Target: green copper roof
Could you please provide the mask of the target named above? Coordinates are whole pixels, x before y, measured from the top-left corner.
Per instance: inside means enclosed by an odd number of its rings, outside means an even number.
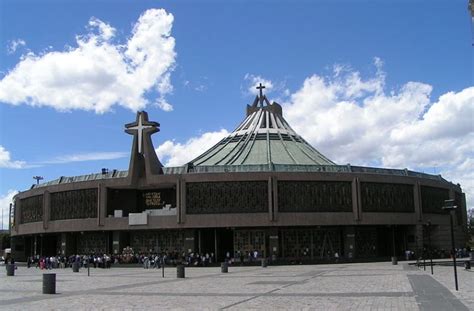
[[[283,117],[281,106],[274,102],[270,104],[264,95],[256,97],[253,105],[247,107],[247,116],[232,133],[201,155],[189,163],[190,166],[266,165],[281,164],[288,165],[334,165],[335,163],[330,160],[314,148],[293,130]]]

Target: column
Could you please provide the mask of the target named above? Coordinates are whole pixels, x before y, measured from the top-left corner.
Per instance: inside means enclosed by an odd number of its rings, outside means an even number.
[[[186,229],[184,233],[184,248],[185,252],[189,253],[190,252],[195,252],[195,233],[194,229]]]
[[[268,254],[271,259],[274,260],[278,259],[280,255],[279,242],[278,230],[277,228],[273,228],[269,230],[269,254]]]
[[[346,226],[348,227],[344,227],[344,256],[345,258],[350,260],[356,257],[356,251],[355,234],[356,234],[354,226]]]
[[[51,213],[50,215],[51,209],[50,210],[51,205],[50,203],[51,201],[50,196],[50,192],[46,190],[43,194],[43,227],[44,229],[48,229],[48,225],[49,221],[51,218]]]
[[[181,218],[182,217],[181,212],[181,178],[178,178],[176,182],[176,202],[177,220],[176,218],[177,224],[178,224],[182,223]]]
[[[269,220],[271,223],[274,219],[273,210],[273,196],[272,191],[273,193],[272,177],[269,177],[268,180],[268,187],[267,192],[268,202],[268,206]]]
[[[124,246],[120,244],[123,244],[122,232],[118,231],[113,231],[112,234],[112,253],[115,254],[120,254],[122,249],[124,248]]]
[[[24,261],[26,260],[25,251],[25,244],[24,237],[22,236],[16,236],[11,238],[11,255],[14,259],[16,261]]]
[[[98,226],[103,226],[104,224],[104,219],[106,218],[107,210],[107,189],[104,185],[104,184],[100,183],[98,186],[98,195],[97,214]]]
[[[423,224],[416,224],[415,227],[415,240],[417,251],[417,256],[421,256],[423,253],[424,240],[423,231]]]
[[[180,223],[182,224],[186,222],[186,202],[187,204],[186,197],[186,183],[185,181],[181,181],[180,192],[180,208],[178,212],[180,213]]]
[[[274,176],[272,182],[273,190],[272,192],[273,196],[273,221],[278,221],[278,179],[275,177]]]
[[[20,220],[21,201],[20,199],[16,199],[15,201],[14,216],[14,225],[12,229],[17,233],[18,233],[18,231],[21,219]]]
[[[359,205],[359,196],[360,198],[359,191],[359,182],[358,178],[354,178],[352,181],[351,186],[352,198],[352,202],[353,216],[355,221],[359,221],[361,217],[360,218]]]
[[[67,254],[67,233],[61,233],[60,236],[60,249],[61,255],[66,256]]]
[[[422,222],[423,220],[422,206],[421,199],[421,191],[419,182],[416,182],[414,185],[413,192],[414,196],[413,196],[415,212],[417,221],[418,221]]]

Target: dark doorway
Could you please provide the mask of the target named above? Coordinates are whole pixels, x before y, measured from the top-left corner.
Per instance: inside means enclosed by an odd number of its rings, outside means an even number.
[[[394,255],[397,256],[403,256],[404,252],[404,247],[405,227],[401,226],[386,226],[382,227],[377,227],[377,256],[387,259]]]
[[[58,253],[57,247],[58,243],[58,239],[57,235],[44,235],[42,239],[43,244],[42,247],[42,255],[45,256],[56,256]]]
[[[33,243],[33,239],[35,239],[31,236],[28,236],[24,238],[25,248],[25,256],[28,257],[33,256],[33,251],[34,253],[33,247],[34,247]]]
[[[208,253],[209,255],[212,253],[216,254],[215,247],[216,240],[215,237],[215,229],[200,229],[199,231],[199,235],[198,252],[200,252],[200,254],[204,254]]]
[[[217,261],[224,261],[226,257],[227,251],[230,255],[230,257],[234,257],[234,234],[233,230],[229,229],[217,229]]]

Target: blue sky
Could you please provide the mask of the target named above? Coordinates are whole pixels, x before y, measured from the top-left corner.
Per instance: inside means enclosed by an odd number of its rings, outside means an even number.
[[[136,108],[148,110],[150,119],[161,123],[161,132],[152,136],[160,159],[169,165],[183,164],[231,131],[243,119],[245,107],[254,98],[250,90],[258,80],[266,83],[269,98],[283,104],[285,117],[300,134],[324,154],[338,163],[408,168],[442,175],[462,185],[470,200],[473,187],[473,57],[471,21],[466,0],[444,1],[383,1],[170,1],[0,1],[0,203],[4,209],[13,192],[28,189],[33,182],[32,175],[42,175],[47,180],[96,172],[103,168],[127,169],[131,138],[123,132],[123,125],[134,120]]]

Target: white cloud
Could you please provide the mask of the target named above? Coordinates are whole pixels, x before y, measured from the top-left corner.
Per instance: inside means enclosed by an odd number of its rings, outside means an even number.
[[[157,148],[156,149],[156,153],[165,166],[180,166],[192,160],[216,144],[223,138],[229,134],[228,130],[222,129],[220,131],[212,132],[207,132],[197,137],[194,137],[182,144],[169,140],[166,141]]]
[[[114,37],[116,30],[116,29],[98,19],[94,17],[92,17],[89,21],[89,25],[92,31],[96,28],[98,29],[100,33],[100,37],[104,40],[108,40]]]
[[[156,103],[159,108],[166,112],[173,111],[173,106],[170,104],[164,99],[160,98],[161,99],[158,99]]]
[[[167,102],[165,95],[173,92],[173,87],[170,81],[170,73],[168,72],[162,77],[158,83],[157,88],[157,89],[160,94],[159,98],[157,99],[156,104],[159,108],[166,112],[172,111],[173,110],[173,106]]]
[[[274,87],[274,85],[272,81],[268,79],[266,79],[259,75],[255,75],[247,73],[244,77],[245,82],[246,80],[245,93],[248,95],[255,95],[259,94],[259,90],[255,88],[260,84],[261,82],[264,87],[265,85],[265,89],[263,89],[264,94],[266,94],[271,93]]]
[[[42,164],[59,164],[77,162],[93,161],[106,160],[110,160],[122,158],[127,157],[129,154],[126,152],[94,152],[90,153],[81,153],[77,154],[60,156],[48,161],[42,162]]]
[[[203,92],[207,90],[207,86],[206,86],[202,84],[199,85],[194,88],[194,90],[199,92]]]
[[[473,174],[474,170],[474,86],[457,92],[449,92],[432,101],[430,97],[432,86],[419,82],[408,82],[398,89],[385,91],[385,74],[382,70],[382,60],[375,58],[376,73],[373,77],[362,78],[360,73],[347,66],[336,65],[330,78],[316,75],[307,78],[300,89],[293,93],[284,105],[284,115],[293,128],[314,146],[334,161],[341,164],[366,165],[415,169],[432,173],[434,167],[446,178],[460,184],[466,192],[469,206],[474,206]]]
[[[18,169],[25,168],[26,166],[26,162],[22,161],[12,161],[11,159],[10,152],[5,149],[1,144],[0,147],[0,168],[9,168]]]
[[[27,45],[26,44],[26,42],[22,39],[16,39],[10,41],[8,46],[7,47],[7,52],[8,54],[12,54],[16,52],[16,51],[19,47]]]
[[[13,196],[17,194],[19,192],[15,190],[8,190],[7,193],[2,196],[0,196],[0,215],[1,217],[3,212],[3,217],[1,221],[0,222],[3,223],[3,228],[0,229],[8,229],[9,221],[9,211],[10,203],[12,203]]]
[[[27,104],[33,106],[48,106],[61,111],[80,109],[103,113],[110,110],[116,104],[136,111],[144,108],[147,104],[164,100],[164,96],[173,90],[169,80],[174,66],[176,54],[174,50],[176,40],[170,35],[174,17],[161,9],[149,9],[142,14],[134,26],[131,35],[125,44],[112,44],[116,31],[111,25],[92,17],[89,23],[89,33],[76,37],[77,47],[70,47],[63,51],[50,51],[38,56],[32,53],[24,55],[16,67],[6,74],[0,82],[0,101],[14,105]],[[144,93],[154,95],[155,99],[146,99]],[[171,104],[162,107],[170,111]]]

